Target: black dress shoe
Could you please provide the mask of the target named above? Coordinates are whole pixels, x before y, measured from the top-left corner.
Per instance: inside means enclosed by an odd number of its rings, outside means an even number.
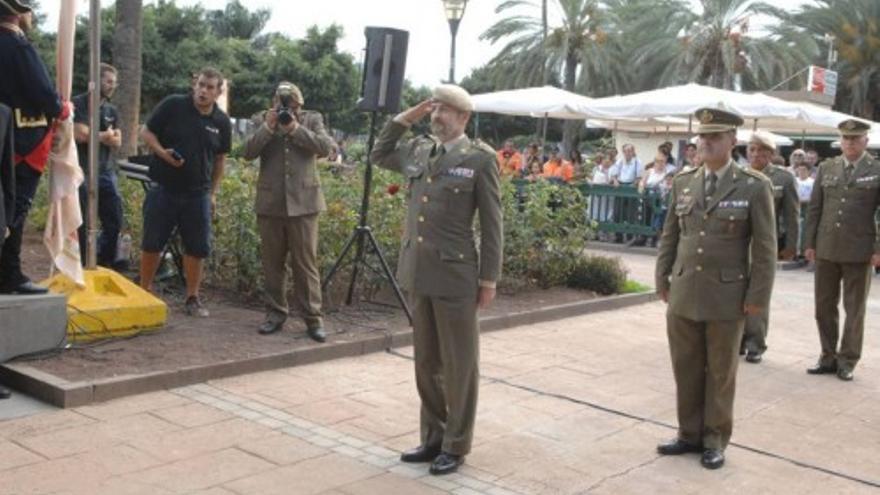
[[[313,340],[320,343],[324,343],[326,340],[326,333],[322,327],[316,327],[312,328],[307,328],[307,335]]]
[[[701,465],[708,469],[717,469],[723,466],[725,458],[722,450],[714,449],[706,449],[703,453],[701,459]]]
[[[0,386],[0,400],[5,399],[7,399],[11,397],[11,391],[5,387],[1,385]]]
[[[429,469],[429,473],[433,475],[443,475],[455,472],[460,465],[464,463],[464,456],[456,455],[445,452],[441,452],[433,461]]]
[[[750,363],[756,364],[761,362],[762,360],[762,354],[764,353],[749,351],[746,354],[745,360]]]
[[[827,374],[836,373],[838,369],[837,364],[829,365],[824,365],[819,363],[809,368],[805,371],[809,374],[817,375],[822,374]]]
[[[844,369],[839,369],[837,372],[837,376],[840,380],[847,381],[852,381],[854,376],[852,370]]]
[[[407,451],[401,454],[400,459],[402,462],[411,463],[418,463],[431,462],[440,454],[441,450],[439,446],[435,447],[429,446],[420,446]]]
[[[703,451],[702,446],[689,443],[680,439],[675,439],[671,441],[657,445],[657,452],[661,455],[681,455],[687,453],[698,453]]]
[[[277,320],[267,319],[258,327],[258,333],[265,335],[275,333],[283,329],[284,324],[284,320]]]
[[[8,286],[3,288],[0,293],[27,295],[39,295],[48,293],[48,289],[38,285],[29,280],[15,286]]]

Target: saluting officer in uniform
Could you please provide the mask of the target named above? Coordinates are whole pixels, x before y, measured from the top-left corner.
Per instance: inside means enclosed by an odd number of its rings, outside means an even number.
[[[699,146],[704,166],[677,175],[673,182],[671,205],[665,224],[656,267],[657,294],[668,304],[667,330],[677,391],[678,437],[657,447],[661,455],[678,455],[690,452],[702,452],[701,464],[713,470],[724,465],[724,449],[731,437],[738,353],[746,315],[759,315],[767,310],[773,282],[777,250],[771,183],[763,174],[748,169],[740,170],[730,156],[736,141],[736,128],[744,122],[737,114],[707,107],[697,111]]]
[[[772,137],[767,132],[755,131],[751,137],[746,151],[751,169],[762,173],[770,179],[773,189],[774,208],[776,221],[779,257],[784,260],[792,260],[796,254],[799,235],[799,213],[800,208],[794,176],[786,170],[771,163],[772,158],[776,151],[776,145]],[[741,352],[746,354],[745,361],[758,364],[767,348],[766,342],[769,318],[769,308],[761,314],[746,317],[744,335]]]
[[[281,330],[288,316],[286,264],[289,257],[293,277],[296,302],[306,324],[308,337],[318,342],[326,341],[326,334],[323,328],[321,287],[317,259],[319,213],[327,209],[317,172],[316,159],[328,155],[335,147],[333,140],[326,132],[321,114],[303,109],[304,98],[300,89],[292,83],[284,81],[279,84],[273,97],[273,106],[254,119],[260,127],[245,140],[243,157],[247,159],[261,158],[256,200],[256,210],[261,240],[261,256],[266,288],[267,311],[265,319],[258,329],[259,334],[270,334]]]
[[[477,308],[486,308],[495,296],[495,286],[501,274],[502,254],[502,216],[499,175],[494,149],[469,139],[463,132],[473,109],[470,94],[456,85],[441,85],[433,92],[433,97],[399,114],[382,130],[371,156],[379,166],[402,173],[408,180],[408,210],[397,275],[402,288],[408,292],[413,313],[416,382],[421,401],[421,445],[401,455],[402,462],[431,462],[431,474],[445,474],[455,471],[471,448],[478,393],[478,335]],[[398,142],[411,126],[430,114],[432,135]],[[473,226],[475,214],[480,216],[480,253],[476,250]]]
[[[35,284],[22,272],[20,256],[23,232],[29,210],[47,161],[52,139],[51,128],[54,118],[66,119],[70,110],[68,105],[63,105],[43,63],[25,33],[32,28],[32,14],[30,6],[20,0],[0,0],[0,65],[3,69],[3,75],[0,79],[0,102],[11,107],[13,112],[15,179],[15,211],[12,223],[8,226],[10,231],[0,253],[0,293],[33,294],[44,294],[48,289]]]
[[[841,380],[848,381],[853,379],[853,371],[861,355],[866,302],[871,282],[872,266],[880,266],[880,239],[874,215],[880,203],[880,163],[866,152],[869,125],[858,120],[848,119],[839,124],[842,155],[825,161],[820,164],[808,209],[805,231],[805,257],[810,261],[815,261],[815,310],[821,345],[821,353],[817,364],[806,371],[810,374],[836,373]],[[843,282],[843,302],[846,313],[842,340],[839,340],[838,305]]]

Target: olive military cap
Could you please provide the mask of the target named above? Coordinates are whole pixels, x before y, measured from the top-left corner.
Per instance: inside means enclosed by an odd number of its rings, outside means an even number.
[[[708,134],[724,132],[734,130],[744,123],[743,119],[735,113],[715,108],[701,108],[694,113],[694,117],[698,120],[699,124],[696,130],[697,134]]]
[[[866,135],[870,129],[870,125],[859,120],[853,119],[846,119],[838,124],[838,129],[841,136],[859,136]]]

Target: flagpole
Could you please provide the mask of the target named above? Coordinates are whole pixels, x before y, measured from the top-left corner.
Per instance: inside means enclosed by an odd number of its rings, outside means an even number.
[[[100,0],[90,0],[89,37],[89,46],[90,50],[89,65],[90,80],[89,85],[89,127],[90,135],[88,145],[88,208],[86,268],[92,270],[96,269],[97,261],[96,238],[97,228],[97,200],[99,145],[101,90],[100,73],[101,33],[101,5]]]

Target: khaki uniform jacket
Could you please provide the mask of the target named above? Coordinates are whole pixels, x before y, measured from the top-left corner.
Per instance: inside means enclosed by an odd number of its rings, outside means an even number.
[[[371,155],[374,164],[404,174],[408,182],[408,210],[398,266],[397,278],[404,289],[424,296],[476,298],[478,282],[497,282],[501,277],[503,230],[499,174],[494,150],[488,146],[466,140],[441,156],[436,156],[440,143],[433,137],[423,136],[401,143],[397,143],[408,128],[392,120],[382,130]],[[480,254],[476,250],[473,222],[478,211],[480,227]]]
[[[257,185],[256,206],[256,214],[261,215],[279,217],[295,217],[317,213],[326,210],[325,200],[321,189],[316,166],[316,158],[327,156],[334,146],[333,140],[325,131],[321,114],[304,110],[300,114],[300,126],[292,133],[285,135],[271,130],[263,122],[263,113],[253,118],[259,128],[245,140],[243,157],[250,160],[260,157],[260,172]]]
[[[732,161],[725,175],[719,178],[713,200],[706,205],[704,190],[704,167],[680,173],[674,178],[670,206],[661,240],[656,267],[656,284],[658,291],[669,290],[669,312],[696,321],[735,320],[744,318],[743,305],[750,304],[765,308],[769,307],[777,256],[776,232],[772,203],[772,188],[770,182],[763,174],[750,170],[739,170]]]
[[[880,204],[880,162],[866,153],[856,164],[849,181],[845,179],[845,162],[842,156],[823,161],[820,165],[809,204],[805,231],[805,245],[807,249],[815,249],[818,258],[839,263],[868,263],[873,254],[880,254],[880,239],[875,217],[876,211]]]
[[[796,251],[799,239],[799,226],[800,204],[797,192],[795,177],[783,168],[769,163],[762,172],[770,179],[773,189],[774,207],[777,223],[777,235],[781,226],[785,231],[784,248]]]

